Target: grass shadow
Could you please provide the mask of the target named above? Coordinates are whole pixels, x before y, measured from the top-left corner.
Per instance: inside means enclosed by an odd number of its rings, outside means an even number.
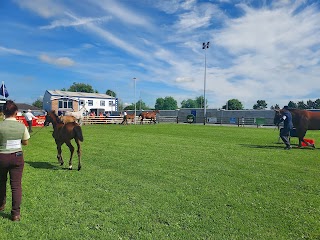
[[[240,146],[250,148],[255,148],[270,149],[282,149],[285,147],[283,146],[267,145],[262,145],[246,144],[240,144]]]
[[[241,144],[239,145],[245,147],[249,148],[253,148],[270,149],[284,149],[284,144],[280,145],[282,146],[268,145],[262,145],[246,144]],[[313,150],[317,148],[307,147],[303,147],[299,148],[298,145],[299,144],[294,144],[290,145],[294,147],[292,147],[292,150],[298,149],[299,150]]]
[[[2,218],[6,218],[11,220],[11,214],[3,212],[2,210],[0,213],[0,217]]]
[[[50,164],[52,163],[44,162],[37,162],[25,161],[25,163],[29,164],[31,167],[39,169],[48,169],[57,170],[58,168],[57,166]]]

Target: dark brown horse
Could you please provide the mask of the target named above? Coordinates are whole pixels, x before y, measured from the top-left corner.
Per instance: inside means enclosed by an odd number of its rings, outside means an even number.
[[[299,147],[301,147],[301,143],[303,142],[308,146],[316,147],[313,145],[315,144],[311,144],[304,140],[307,130],[320,130],[320,112],[314,112],[305,110],[295,109],[288,109],[292,115],[292,120],[294,128],[296,128],[296,133],[299,139]],[[275,125],[279,125],[283,110],[279,110],[275,110],[274,123]]]
[[[147,112],[143,112],[139,114],[140,120],[140,124],[143,124],[143,120],[146,119],[150,119],[150,124],[153,121],[155,125],[156,121],[156,114],[159,113],[159,110],[153,110],[155,111]]]
[[[55,113],[54,111],[51,111],[47,113],[44,125],[47,126],[51,122],[53,126],[53,133],[52,135],[55,140],[57,147],[58,154],[57,155],[58,160],[61,165],[65,164],[64,163],[62,156],[62,151],[61,146],[65,143],[68,147],[70,151],[69,170],[72,170],[72,159],[74,151],[74,148],[72,144],[71,145],[71,140],[74,139],[77,145],[78,163],[78,172],[81,168],[81,147],[80,142],[84,141],[83,140],[82,130],[80,126],[75,122],[73,122],[63,123]]]

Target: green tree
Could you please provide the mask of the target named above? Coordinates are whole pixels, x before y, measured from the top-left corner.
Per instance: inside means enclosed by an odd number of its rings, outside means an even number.
[[[241,102],[237,99],[231,99],[229,100],[228,100],[227,104],[223,106],[222,105],[222,109],[235,110],[243,110],[243,106]],[[228,103],[228,107],[227,109],[227,105]]]
[[[141,100],[140,100],[136,102],[136,110],[139,110],[140,112],[140,108],[142,110],[148,110],[151,108],[145,104],[147,103],[145,103]],[[124,110],[133,110],[135,109],[135,105],[133,102],[132,104],[125,107],[124,106]]]
[[[306,106],[307,104],[307,109],[315,109],[316,103],[313,101],[312,100],[308,100]]]
[[[177,102],[173,97],[169,96],[168,96],[163,99],[164,98],[159,98],[156,100],[155,109],[160,110],[174,110],[178,108],[177,103]]]
[[[192,99],[187,99],[189,100],[183,100],[181,103],[181,108],[197,108],[198,106],[196,101]]]
[[[274,107],[273,104],[270,108],[271,110],[275,110],[275,109],[279,110],[280,108],[280,107],[277,103]]]
[[[38,108],[42,109],[43,107],[43,101],[41,99],[37,99],[36,101],[32,103],[32,105]]]
[[[257,103],[253,105],[253,109],[260,110],[266,109],[267,108],[267,104],[265,100],[257,100]]]
[[[320,99],[316,99],[315,102],[315,109],[320,109]]]
[[[298,107],[296,103],[292,101],[289,101],[288,106],[290,108],[297,108]]]
[[[155,105],[155,109],[160,110],[164,110],[165,100],[162,98],[157,98],[156,101]]]
[[[111,97],[116,97],[116,93],[113,91],[108,89],[106,92],[106,95],[113,96]]]
[[[98,91],[93,89],[91,85],[82,83],[78,83],[74,82],[73,85],[71,85],[67,91],[75,92],[79,92],[94,93],[98,93]]]
[[[306,104],[305,105],[304,101],[298,101],[297,106],[298,109],[307,109],[308,108]]]
[[[204,108],[204,96],[198,96],[200,97],[196,97],[195,101],[196,101],[198,109],[199,108]],[[208,107],[207,104],[207,98],[206,101],[206,107]]]

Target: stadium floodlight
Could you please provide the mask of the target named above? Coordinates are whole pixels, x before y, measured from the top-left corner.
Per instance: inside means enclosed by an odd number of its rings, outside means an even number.
[[[136,124],[136,78],[135,77],[133,78],[134,82],[134,124]]]
[[[209,47],[209,42],[205,43],[204,41],[202,48],[203,49],[205,50],[205,64],[204,79],[204,126],[206,123],[207,118],[206,109],[206,66],[207,68],[206,59],[206,49],[210,48]]]

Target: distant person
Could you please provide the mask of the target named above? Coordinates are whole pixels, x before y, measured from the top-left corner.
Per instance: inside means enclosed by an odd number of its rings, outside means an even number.
[[[22,145],[27,145],[30,135],[25,125],[16,120],[18,109],[17,105],[11,100],[7,100],[3,107],[3,111],[5,116],[5,120],[0,122],[0,211],[3,211],[5,209],[6,201],[6,196],[7,176],[9,172],[10,177],[10,181],[12,196],[12,200],[11,221],[20,221],[20,208],[22,197],[22,189],[21,184],[22,176],[24,165],[24,161],[22,149]]]
[[[288,111],[288,106],[284,106],[281,112],[282,113],[282,117],[280,120],[280,122],[284,122],[284,125],[282,131],[280,131],[280,137],[285,144],[286,145],[285,150],[289,150],[292,148],[290,144],[289,138],[290,134],[290,131],[293,129],[292,116],[289,110]]]
[[[123,116],[123,121],[120,123],[122,124],[126,123],[127,125],[127,111],[124,111]]]
[[[33,132],[32,131],[32,120],[35,119],[39,119],[33,115],[30,109],[28,109],[27,113],[24,114],[26,115],[24,115],[28,125],[29,133]]]

